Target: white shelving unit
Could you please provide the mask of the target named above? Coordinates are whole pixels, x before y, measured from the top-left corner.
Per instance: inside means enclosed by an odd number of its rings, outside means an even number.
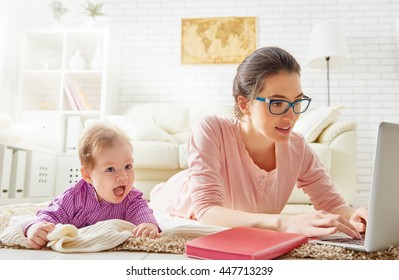
[[[54,194],[55,167],[56,155],[54,151],[25,145],[0,144],[0,205],[27,202],[38,202],[50,200]]]
[[[57,181],[54,192],[55,197],[56,196],[62,193],[66,188],[75,183],[81,178],[80,168],[80,164],[78,156],[73,154],[59,154],[57,157],[57,168],[56,166]]]
[[[17,120],[23,122],[38,125],[44,128],[50,139],[51,147],[57,151],[57,171],[56,176],[64,178],[61,173],[64,168],[66,173],[71,162],[76,162],[77,157],[76,150],[66,147],[71,144],[67,139],[71,139],[76,142],[80,135],[81,128],[87,119],[104,119],[105,115],[114,112],[116,101],[115,96],[109,93],[115,93],[115,86],[116,67],[111,69],[115,65],[116,57],[110,58],[110,40],[110,33],[108,29],[86,29],[38,29],[27,31],[25,37],[21,52],[21,66],[17,108]],[[73,88],[73,97],[86,100],[83,107],[75,108],[66,94],[66,87]],[[83,68],[70,66],[70,60],[78,51],[85,64]],[[67,124],[71,117],[78,117],[82,125],[71,129]],[[63,182],[57,180],[53,190],[64,188],[68,187],[68,181]],[[91,67],[91,62],[98,53],[102,62],[95,67]]]
[[[68,116],[79,116],[83,122],[90,118],[101,119],[114,109],[115,99],[110,94],[112,86],[112,82],[109,72],[109,52],[109,29],[41,29],[27,31],[22,51],[20,85],[18,104],[19,119],[25,122],[38,124],[49,129],[56,134],[56,147],[59,152],[65,152],[66,124]],[[65,90],[65,86],[72,86],[86,97],[89,108],[75,111],[68,100]],[[78,50],[85,62],[85,67],[81,69],[71,69],[68,62],[75,54]],[[92,69],[90,63],[94,57],[98,47],[101,49],[101,58],[102,62],[100,68]]]

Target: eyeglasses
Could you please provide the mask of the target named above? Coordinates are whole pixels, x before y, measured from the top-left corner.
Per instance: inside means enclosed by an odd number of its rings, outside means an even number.
[[[274,99],[269,99],[261,97],[256,97],[255,99],[259,101],[264,102],[269,104],[268,108],[270,113],[274,115],[280,115],[284,114],[292,107],[294,113],[297,114],[301,114],[305,112],[308,108],[310,104],[311,100],[312,99],[304,95],[302,99],[296,100],[294,102],[290,102],[286,100]]]

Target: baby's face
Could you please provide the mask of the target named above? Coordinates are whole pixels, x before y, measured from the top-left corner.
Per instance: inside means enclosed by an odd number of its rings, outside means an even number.
[[[112,147],[108,147],[96,152],[94,155],[94,159],[95,163],[94,168],[90,171],[90,175],[92,182],[92,184],[96,190],[99,201],[104,200],[116,204],[122,202],[129,192],[132,190],[135,177],[133,165],[132,152],[130,145],[128,143],[121,141],[116,141]]]

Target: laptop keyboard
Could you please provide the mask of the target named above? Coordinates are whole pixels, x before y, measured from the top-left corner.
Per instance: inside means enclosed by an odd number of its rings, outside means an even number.
[[[321,239],[319,240],[326,241],[333,243],[341,243],[348,244],[359,245],[363,246],[364,245],[365,237],[363,233],[361,239],[357,239],[348,237],[341,238],[337,238],[331,239],[333,238],[325,239]]]
[[[327,241],[331,243],[339,243],[350,244],[363,246],[364,244],[364,239],[345,238],[339,238],[337,239],[320,239],[323,241]]]

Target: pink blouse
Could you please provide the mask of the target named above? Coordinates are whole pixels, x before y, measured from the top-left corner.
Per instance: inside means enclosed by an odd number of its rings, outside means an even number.
[[[218,206],[255,213],[277,214],[281,212],[288,200],[295,185],[303,190],[309,197],[315,209],[331,212],[345,204],[343,197],[337,193],[334,185],[318,157],[300,134],[292,132],[288,142],[276,142],[276,169],[268,172],[258,167],[249,156],[242,139],[238,120],[213,116],[209,116],[197,123],[189,140],[188,159],[189,169],[178,173],[166,183],[155,187],[154,194],[157,194],[156,188],[166,188],[165,192],[171,184],[178,189],[171,191],[175,194],[169,210],[171,214],[189,218],[198,218],[211,207]]]

